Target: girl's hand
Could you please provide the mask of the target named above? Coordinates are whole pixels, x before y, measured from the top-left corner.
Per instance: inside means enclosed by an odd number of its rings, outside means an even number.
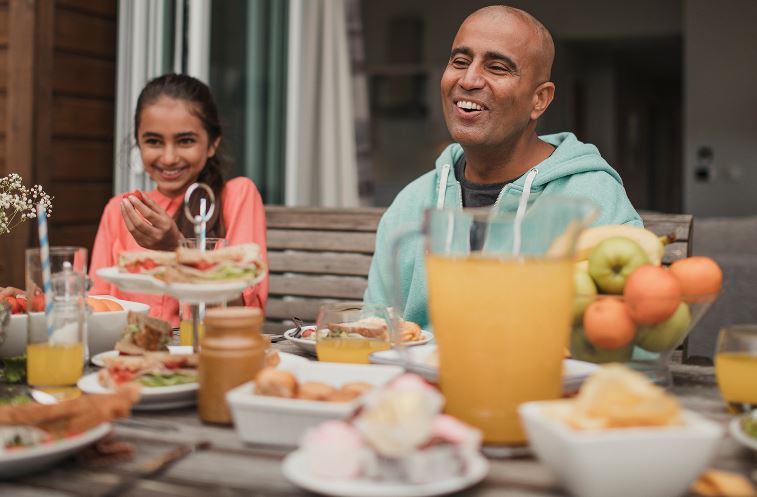
[[[175,250],[183,237],[172,217],[167,214],[158,204],[148,197],[144,195],[141,200],[134,195],[130,195],[121,201],[121,212],[127,228],[139,245],[145,248],[155,250]]]

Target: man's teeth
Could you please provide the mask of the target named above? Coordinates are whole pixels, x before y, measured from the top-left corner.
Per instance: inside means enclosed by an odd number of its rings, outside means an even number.
[[[460,108],[462,109],[469,110],[475,110],[480,111],[484,110],[483,107],[473,102],[467,101],[458,101],[456,105]]]

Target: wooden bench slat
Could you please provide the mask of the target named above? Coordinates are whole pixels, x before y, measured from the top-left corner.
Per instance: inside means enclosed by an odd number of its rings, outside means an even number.
[[[269,299],[266,305],[266,319],[271,320],[282,320],[290,321],[292,317],[297,317],[307,324],[315,322],[320,306],[325,303],[330,302],[336,302],[337,299],[301,299],[296,300],[290,299],[285,299],[273,297]],[[363,299],[353,300],[338,299],[341,302],[352,302],[359,303]]]
[[[268,252],[269,271],[275,272],[327,273],[325,274],[363,276],[367,277],[372,257],[364,254],[342,253],[312,253],[297,251],[288,251],[286,252]]]
[[[687,257],[687,251],[690,246],[686,241],[682,241],[680,242],[675,242],[665,247],[665,251],[663,255],[662,261],[664,265],[669,265],[678,260]]]
[[[319,251],[344,252],[355,252],[372,254],[375,246],[375,233],[369,232],[362,233],[352,232],[326,233],[322,231],[310,230],[301,230],[267,229],[267,246],[269,250],[283,250],[287,249]]]
[[[301,229],[317,229],[341,231],[345,230],[352,231],[375,232],[384,209],[380,208],[354,208],[350,209],[330,208],[295,207],[266,206],[266,221],[268,228]]]
[[[295,296],[362,300],[363,295],[367,286],[367,279],[358,277],[319,276],[297,275],[283,275],[271,274],[269,282],[269,295]]]

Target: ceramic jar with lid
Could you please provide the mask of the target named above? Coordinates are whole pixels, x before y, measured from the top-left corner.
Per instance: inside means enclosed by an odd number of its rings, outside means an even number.
[[[226,392],[242,384],[252,380],[263,366],[265,353],[269,343],[260,333],[263,316],[261,309],[244,307],[229,307],[208,310],[205,315],[205,334],[202,340],[199,355],[199,375],[198,414],[203,421],[211,423],[228,424],[233,421],[225,399]]]

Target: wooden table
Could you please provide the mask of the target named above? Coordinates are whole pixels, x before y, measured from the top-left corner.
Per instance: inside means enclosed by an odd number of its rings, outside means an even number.
[[[209,450],[194,452],[172,466],[161,476],[152,480],[140,480],[125,496],[155,497],[258,496],[302,496],[310,494],[295,487],[284,478],[280,469],[281,462],[287,451],[280,448],[247,445],[241,442],[233,429],[206,425],[199,421],[194,408],[157,412],[136,412],[132,418],[147,423],[143,428],[118,424],[115,431],[119,439],[133,443],[137,450],[133,461],[104,467],[88,467],[71,460],[48,471],[7,482],[0,482],[0,496],[28,497],[97,496],[135,472],[138,466],[182,444],[207,440],[213,444]],[[466,496],[558,496],[566,494],[549,470],[534,458],[509,460],[491,460],[491,472],[482,483],[460,494]],[[686,407],[725,424],[730,420],[716,387],[713,367],[673,365],[674,385],[672,389]],[[755,480],[755,454],[726,435],[714,465],[718,468],[741,472]],[[276,345],[281,351],[296,352],[287,343]]]

